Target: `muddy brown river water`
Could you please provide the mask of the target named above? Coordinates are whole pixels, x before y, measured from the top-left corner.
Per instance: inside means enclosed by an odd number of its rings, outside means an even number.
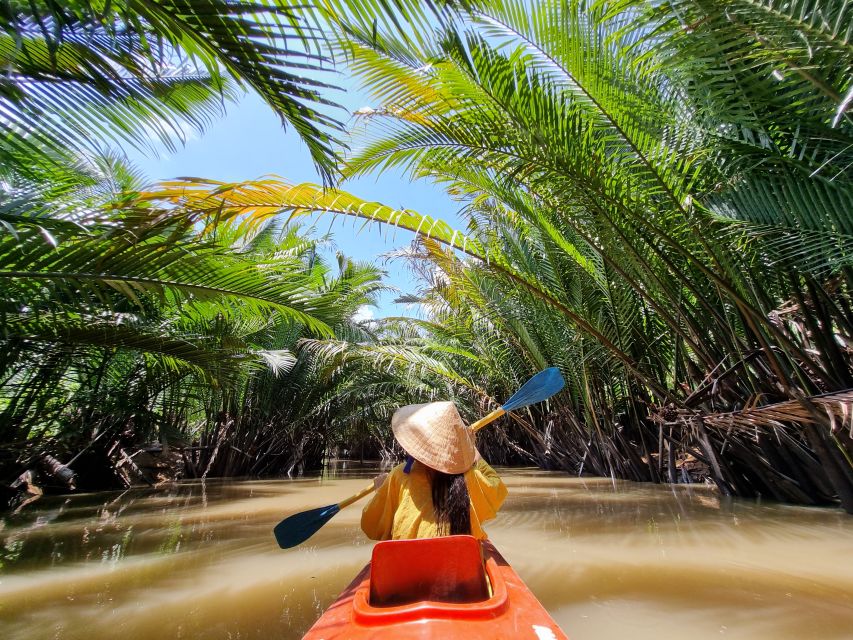
[[[369,473],[363,470],[298,480],[185,483],[163,491],[138,490],[46,499],[0,523],[0,633],[3,640],[298,639],[368,560],[372,545],[359,531],[360,503],[344,510],[301,548],[285,551],[277,549],[270,529],[287,514],[341,500],[362,488]],[[839,511],[722,499],[711,488],[697,485],[657,486],[577,478],[531,470],[501,470],[511,493],[498,519],[486,525],[491,539],[572,640],[751,639],[756,640],[853,639],[853,518]]]

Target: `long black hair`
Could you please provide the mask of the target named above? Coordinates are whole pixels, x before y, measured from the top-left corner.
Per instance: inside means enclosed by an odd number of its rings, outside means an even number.
[[[432,501],[438,529],[440,535],[471,535],[470,508],[470,499],[465,479],[463,474],[447,474],[430,468],[432,476]]]

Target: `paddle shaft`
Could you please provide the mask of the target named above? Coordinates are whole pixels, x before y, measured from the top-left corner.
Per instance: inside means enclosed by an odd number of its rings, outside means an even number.
[[[339,509],[342,509],[357,501],[366,496],[375,490],[375,483],[371,482],[369,486],[366,487],[356,494],[342,501],[338,504]]]
[[[502,407],[493,411],[484,417],[469,426],[469,428],[473,433],[484,427],[505,414],[507,412]]]

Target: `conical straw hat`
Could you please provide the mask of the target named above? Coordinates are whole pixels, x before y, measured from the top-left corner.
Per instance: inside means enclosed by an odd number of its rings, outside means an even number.
[[[404,406],[398,409],[392,416],[391,425],[395,438],[405,451],[414,458],[429,467],[448,474],[456,474],[465,472],[472,466],[475,456],[474,436],[463,422],[453,402],[446,401]]]

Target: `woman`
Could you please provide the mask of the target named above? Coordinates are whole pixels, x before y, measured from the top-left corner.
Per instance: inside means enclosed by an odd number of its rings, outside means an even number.
[[[479,539],[487,539],[481,523],[495,517],[507,494],[506,487],[494,470],[480,458],[474,443],[474,434],[465,426],[453,402],[435,402],[424,404],[404,406],[394,413],[391,423],[395,439],[409,456],[407,462],[397,466],[389,473],[376,478],[377,492],[363,511],[361,525],[368,537],[377,540],[423,538],[447,535],[469,534]]]

